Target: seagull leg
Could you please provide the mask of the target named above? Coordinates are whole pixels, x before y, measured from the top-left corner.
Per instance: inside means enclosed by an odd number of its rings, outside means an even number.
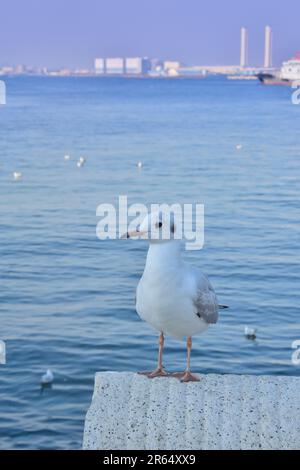
[[[172,374],[173,377],[177,377],[182,381],[180,382],[198,381],[200,380],[197,376],[191,373],[190,366],[190,361],[192,342],[192,338],[188,336],[187,341],[187,364],[186,369],[184,372],[180,373],[181,372]]]
[[[158,362],[157,367],[154,371],[150,372],[139,372],[139,374],[145,375],[149,378],[162,377],[166,377],[170,375],[164,370],[162,363],[162,361],[164,342],[164,336],[162,331],[159,337],[159,345]]]

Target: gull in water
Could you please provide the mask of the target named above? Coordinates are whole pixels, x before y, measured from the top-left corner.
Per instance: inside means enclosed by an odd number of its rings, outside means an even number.
[[[44,375],[43,373],[43,375],[41,379],[41,384],[44,385],[48,385],[52,383],[54,379],[54,377],[52,372],[49,368]]]
[[[237,144],[236,147],[237,150],[241,150],[242,148],[242,144]]]
[[[140,170],[143,166],[143,164],[140,160],[137,164],[137,166]]]
[[[14,173],[13,171],[13,176],[14,180],[21,180],[22,178],[22,173],[17,171],[15,171]]]
[[[257,330],[254,328],[250,328],[252,327],[245,326],[244,333],[247,339],[255,340],[256,338],[256,334]]]
[[[209,280],[200,270],[187,264],[182,260],[180,250],[180,240],[175,239],[176,227],[174,217],[164,217],[163,212],[152,212],[145,218],[136,231],[126,233],[126,238],[139,237],[148,239],[150,243],[144,272],[138,284],[136,295],[136,310],[140,317],[160,332],[158,360],[157,368],[150,372],[140,372],[150,378],[168,376],[173,375],[185,382],[200,380],[197,376],[191,373],[190,361],[192,342],[192,336],[206,330],[210,324],[216,323],[218,319],[218,309],[228,307],[218,305],[217,297]],[[162,360],[165,334],[178,338],[187,338],[187,362],[185,371],[169,375],[164,369]],[[170,234],[169,238],[163,236],[166,231]]]
[[[77,162],[77,166],[78,168],[82,167],[85,163],[86,162],[86,158],[82,156],[81,156]]]
[[[64,157],[65,162],[66,161],[69,161],[70,159],[70,155],[66,154]]]

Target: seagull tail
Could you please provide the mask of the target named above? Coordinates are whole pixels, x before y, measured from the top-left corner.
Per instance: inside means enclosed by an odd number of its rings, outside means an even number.
[[[226,305],[218,305],[219,309],[226,309],[230,307]]]

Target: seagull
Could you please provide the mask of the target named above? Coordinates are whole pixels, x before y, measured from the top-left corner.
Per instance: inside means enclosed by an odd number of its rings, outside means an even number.
[[[70,155],[66,154],[64,157],[65,162],[66,161],[69,161],[70,159]]]
[[[138,284],[136,294],[136,310],[139,316],[159,332],[159,347],[157,368],[150,372],[140,372],[150,378],[175,376],[183,382],[198,381],[198,377],[191,372],[190,361],[193,335],[204,332],[208,326],[217,322],[218,318],[218,310],[228,306],[220,306],[213,288],[209,280],[200,270],[185,263],[181,257],[180,240],[176,239],[176,224],[173,216],[166,217],[160,210],[147,215],[136,231],[128,232],[123,238],[145,238],[149,240],[149,248],[143,274]],[[164,335],[168,335],[178,338],[187,338],[187,361],[185,371],[169,374],[164,370],[162,361],[164,344]],[[163,235],[167,233],[169,237]]]
[[[49,368],[44,375],[43,373],[43,375],[41,379],[41,384],[44,385],[48,385],[52,383],[54,379],[54,377],[52,372]]]
[[[21,180],[22,176],[22,173],[17,171],[15,171],[14,173],[13,171],[13,176],[14,180]]]
[[[244,333],[247,339],[255,340],[256,338],[256,334],[257,330],[254,328],[250,328],[252,327],[245,326]]]
[[[241,144],[237,144],[236,147],[237,150],[241,150],[242,149],[242,145]]]
[[[143,164],[140,160],[137,164],[137,166],[140,170],[142,168]]]
[[[86,158],[82,156],[81,156],[77,162],[77,166],[78,168],[82,167],[85,163],[86,162]]]

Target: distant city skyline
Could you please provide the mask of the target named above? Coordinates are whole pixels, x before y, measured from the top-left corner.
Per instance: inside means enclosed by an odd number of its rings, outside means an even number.
[[[300,49],[299,22],[300,5],[298,0],[291,0],[288,5],[282,3],[275,6],[272,0],[252,0],[244,3],[237,0],[201,2],[197,0],[154,0],[149,1],[137,0],[60,0],[12,0],[0,6],[1,23],[0,36],[0,64],[5,65],[27,64],[36,67],[57,68],[61,67],[80,68],[92,68],[95,57],[156,57],[168,60],[178,60],[189,65],[232,65],[240,63],[240,39],[241,27],[247,28],[247,65],[260,66],[264,64],[265,25],[272,26],[272,51],[273,65],[278,66]]]

